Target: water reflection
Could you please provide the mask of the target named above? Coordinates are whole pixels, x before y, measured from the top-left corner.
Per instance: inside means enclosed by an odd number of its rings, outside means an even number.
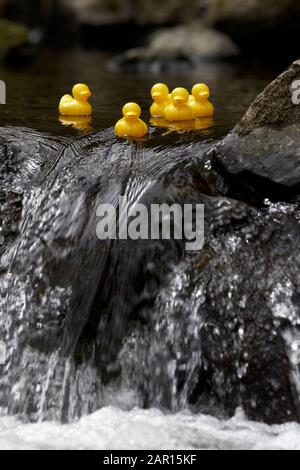
[[[195,129],[206,130],[212,128],[214,125],[214,119],[211,117],[207,118],[199,118],[195,120]]]
[[[214,118],[202,118],[191,121],[169,122],[163,118],[151,118],[150,122],[152,126],[159,128],[164,128],[168,130],[164,135],[175,132],[182,134],[195,130],[201,130],[206,131],[213,128],[214,124]]]
[[[61,124],[65,126],[69,126],[72,127],[77,130],[81,131],[90,132],[93,130],[92,123],[92,117],[90,116],[64,116],[60,115],[58,119]]]

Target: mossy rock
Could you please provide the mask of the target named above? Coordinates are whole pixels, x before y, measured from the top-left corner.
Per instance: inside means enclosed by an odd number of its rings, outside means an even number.
[[[16,47],[20,46],[28,42],[28,29],[24,26],[20,24],[1,18],[0,19],[0,60],[4,56],[11,50]]]

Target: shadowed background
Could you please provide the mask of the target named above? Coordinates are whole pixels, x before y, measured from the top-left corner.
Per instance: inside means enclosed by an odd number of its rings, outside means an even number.
[[[156,50],[156,57],[162,55],[177,58],[192,53],[211,58],[237,54],[239,49],[243,55],[260,56],[267,60],[271,56],[278,59],[281,55],[287,59],[299,53],[298,31],[300,8],[299,0],[212,0],[190,0],[188,3],[182,0],[25,0],[0,0],[1,21],[0,26],[0,39],[2,55],[26,41],[35,45],[43,39],[53,44],[74,46],[80,44],[92,46],[105,50],[110,49],[124,51],[128,48],[143,46],[150,43]],[[160,40],[160,34],[164,28],[169,28],[168,41]],[[191,45],[185,38],[188,32],[194,38]],[[215,31],[221,32],[226,36],[214,36]],[[184,24],[184,28],[180,30],[171,28]],[[28,27],[27,38],[24,30],[20,25]],[[177,57],[174,53],[174,41],[176,45]],[[153,44],[153,34],[157,41]],[[9,23],[5,19],[13,21]]]

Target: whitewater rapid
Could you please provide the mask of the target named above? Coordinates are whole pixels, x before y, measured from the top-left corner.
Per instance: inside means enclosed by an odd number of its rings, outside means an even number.
[[[225,449],[246,450],[300,450],[300,425],[294,424],[289,424],[278,426],[269,426],[248,421],[240,410],[232,420],[222,421],[203,415],[194,415],[188,412],[175,415],[166,415],[156,410],[145,411],[138,409],[128,412],[122,411],[117,408],[107,407],[73,424],[67,425],[47,422],[35,424],[23,424],[15,418],[0,417],[0,450],[151,450],[206,450],[210,449],[221,450]]]

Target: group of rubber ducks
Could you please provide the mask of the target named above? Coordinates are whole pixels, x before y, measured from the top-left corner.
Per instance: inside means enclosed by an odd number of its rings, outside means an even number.
[[[203,118],[212,118],[214,114],[214,105],[209,101],[210,95],[209,87],[203,83],[196,84],[193,88],[191,96],[187,89],[179,87],[175,89],[170,93],[168,86],[159,82],[152,87],[151,94],[153,102],[149,112],[154,120],[165,120],[170,123],[179,123],[190,122],[196,119]],[[88,86],[84,84],[78,84],[73,87],[73,96],[69,95],[63,96],[58,107],[61,117],[92,116],[92,107],[88,100],[92,94]],[[118,137],[124,137],[141,138],[147,135],[149,131],[148,127],[145,122],[141,119],[141,109],[139,105],[135,103],[127,103],[123,108],[123,118],[119,120],[115,127],[115,132]]]

